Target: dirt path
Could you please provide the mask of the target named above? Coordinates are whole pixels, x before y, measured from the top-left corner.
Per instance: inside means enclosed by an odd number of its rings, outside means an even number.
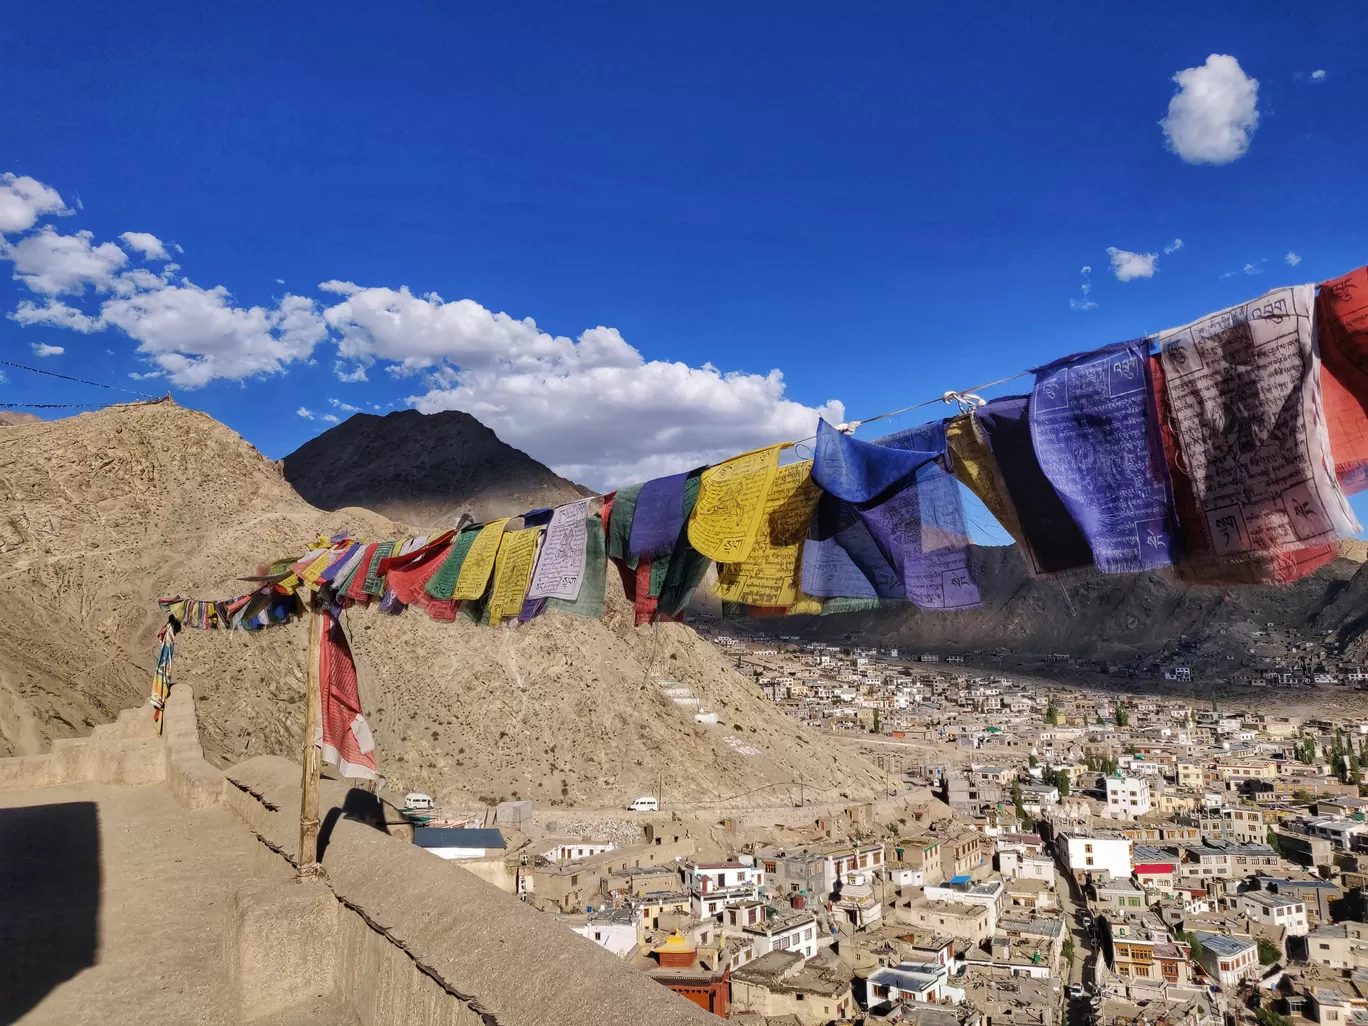
[[[234,1021],[229,1012],[222,955],[224,924],[233,889],[250,878],[255,840],[221,808],[186,814],[162,785],[131,788],[91,786],[0,792],[0,1023],[47,1024],[227,1024]],[[322,1009],[301,1010],[292,1022],[343,1023],[353,1021]]]

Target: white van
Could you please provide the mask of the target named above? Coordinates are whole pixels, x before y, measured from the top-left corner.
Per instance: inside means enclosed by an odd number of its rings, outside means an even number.
[[[644,796],[636,798],[628,807],[629,811],[644,812],[659,812],[659,803],[657,798],[652,796]]]
[[[433,800],[428,794],[414,792],[406,794],[404,804],[404,809],[412,811],[429,811],[435,809],[435,804]]]

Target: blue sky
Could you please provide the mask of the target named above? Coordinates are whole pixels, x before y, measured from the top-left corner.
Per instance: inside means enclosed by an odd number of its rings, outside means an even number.
[[[338,4],[141,5],[136,19],[107,4],[20,5],[0,25],[0,173],[10,176],[9,232],[0,268],[0,357],[177,399],[222,419],[276,458],[356,409],[465,407],[531,454],[592,485],[613,486],[812,430],[817,412],[861,418],[1096,346],[1160,330],[1289,282],[1322,280],[1368,261],[1368,84],[1358,45],[1368,34],[1368,8],[1348,3],[1306,14],[1276,3],[976,5],[936,11],[906,5]],[[109,393],[7,368],[0,402],[102,402]]]

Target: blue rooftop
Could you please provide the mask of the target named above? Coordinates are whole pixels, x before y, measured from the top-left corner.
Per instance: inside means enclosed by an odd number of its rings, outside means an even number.
[[[426,848],[506,848],[506,842],[500,830],[492,828],[455,828],[415,827],[414,832],[414,845]]]

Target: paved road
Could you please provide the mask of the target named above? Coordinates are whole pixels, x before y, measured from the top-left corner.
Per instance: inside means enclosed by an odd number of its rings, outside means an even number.
[[[1078,913],[1086,908],[1086,904],[1069,879],[1056,871],[1056,888],[1065,917],[1065,923],[1075,947],[1074,957],[1069,967],[1064,992],[1066,1026],[1088,1026],[1089,999],[1072,1000],[1067,997],[1067,987],[1076,984],[1086,984],[1095,983],[1094,960],[1096,956],[1090,931],[1084,929],[1079,923]]]

